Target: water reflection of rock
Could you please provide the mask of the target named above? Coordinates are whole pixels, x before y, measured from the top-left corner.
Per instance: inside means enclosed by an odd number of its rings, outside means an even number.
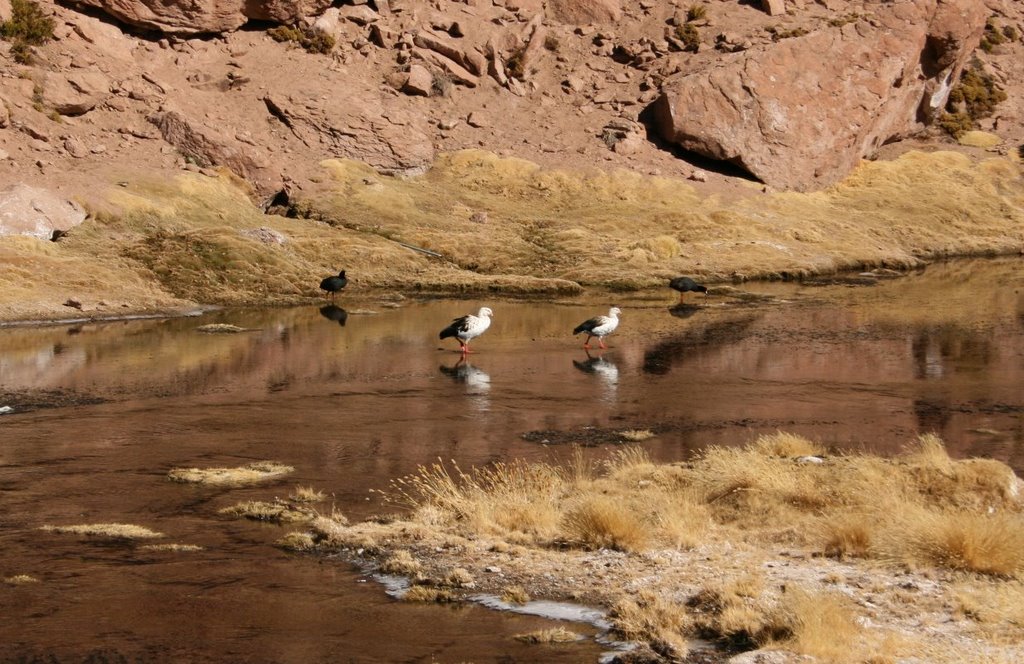
[[[346,310],[333,304],[321,307],[319,310],[320,315],[329,320],[337,322],[340,326],[345,327],[348,315]]]
[[[752,315],[739,318],[726,319],[689,328],[685,333],[668,338],[649,348],[644,352],[643,372],[658,375],[668,374],[673,365],[686,361],[691,351],[711,349],[739,342],[747,336],[747,330],[761,315]]]
[[[993,340],[973,330],[957,326],[919,328],[915,333],[911,345],[916,379],[939,379],[952,369],[959,371],[984,371],[989,368],[995,355]]]
[[[606,400],[614,400],[617,390],[619,375],[619,371],[616,364],[600,355],[592,355],[588,348],[586,354],[587,359],[582,361],[576,360],[572,361],[574,367],[582,372],[598,376],[604,388],[604,396]]]

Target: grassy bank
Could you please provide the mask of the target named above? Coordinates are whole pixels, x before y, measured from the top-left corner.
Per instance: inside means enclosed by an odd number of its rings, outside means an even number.
[[[864,454],[832,455],[807,439],[779,432],[740,448],[710,448],[690,463],[654,464],[637,448],[625,448],[600,462],[580,454],[568,465],[514,462],[466,470],[440,463],[393,483],[386,493],[401,511],[355,524],[324,516],[281,540],[291,550],[347,554],[387,573],[408,576],[413,583],[406,600],[451,601],[479,592],[494,593],[515,604],[533,598],[570,599],[605,607],[617,637],[642,642],[653,657],[673,662],[685,656],[694,638],[710,640],[723,650],[780,649],[830,662],[1010,662],[1024,657],[1021,605],[1024,595],[1024,526],[1019,479],[1002,463],[984,459],[952,460],[935,436],[923,436],[892,460]]]
[[[238,181],[187,174],[167,183],[131,182],[112,188],[86,222],[57,244],[23,237],[0,239],[0,320],[102,316],[176,310],[202,304],[285,304],[316,297],[318,280],[344,266],[353,280],[350,290],[383,289],[439,293],[499,291],[522,294],[576,293],[583,287],[630,289],[661,285],[668,277],[685,272],[711,281],[815,274],[868,266],[906,267],[934,257],[1018,252],[1024,245],[1024,185],[1018,164],[1006,158],[977,162],[957,153],[909,153],[892,162],[866,162],[842,184],[814,194],[764,194],[752,189],[750,197],[732,201],[700,196],[685,182],[621,172],[588,174],[547,171],[525,161],[470,150],[442,157],[427,174],[409,179],[386,177],[359,163],[324,161],[324,177],[293,196],[292,209],[300,218],[265,215],[252,206]]]

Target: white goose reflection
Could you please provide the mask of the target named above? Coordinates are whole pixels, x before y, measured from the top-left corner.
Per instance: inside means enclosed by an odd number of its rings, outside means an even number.
[[[598,376],[603,386],[603,399],[607,401],[614,401],[617,394],[619,371],[617,365],[600,354],[593,356],[588,348],[586,352],[587,359],[583,361],[573,360],[573,366],[582,372]]]
[[[489,393],[491,385],[491,379],[488,373],[467,361],[464,354],[453,366],[440,365],[439,369],[442,373],[451,378],[457,383],[465,385],[465,392],[477,409],[481,411],[489,410]]]

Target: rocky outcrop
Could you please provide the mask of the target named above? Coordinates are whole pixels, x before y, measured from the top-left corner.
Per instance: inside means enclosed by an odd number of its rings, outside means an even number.
[[[98,9],[126,23],[140,28],[172,34],[198,34],[221,33],[238,29],[250,19],[286,23],[295,22],[304,17],[317,15],[332,4],[330,0],[197,0],[190,2],[167,2],[163,0],[76,0],[78,4]]]
[[[110,94],[110,81],[103,73],[93,70],[81,70],[72,72],[66,75],[48,74],[42,87],[43,104],[62,115],[71,116],[83,115],[94,108]]]
[[[55,231],[66,231],[82,223],[86,217],[84,210],[74,202],[61,198],[50,191],[23,184],[16,184],[0,190],[0,237],[10,235],[27,235],[46,240],[52,239]]]
[[[906,2],[873,4],[874,13],[842,26],[831,27],[725,57],[706,70],[669,79],[650,111],[656,127],[664,139],[705,156],[734,163],[774,187],[803,190],[829,185],[850,172],[859,160],[892,138],[905,136],[921,128],[920,121],[945,104],[951,86],[979,39],[985,23],[986,9],[974,0],[910,0]]]
[[[622,12],[619,0],[549,0],[547,4],[548,15],[557,22],[568,24],[578,24],[611,23],[620,19]]]
[[[283,179],[270,162],[252,148],[235,139],[230,138],[177,110],[166,109],[148,118],[160,131],[165,141],[172,145],[192,163],[200,167],[221,167],[226,168],[252,185],[260,202],[266,203],[283,188]]]
[[[433,160],[435,155],[429,128],[421,115],[401,110],[379,100],[352,101],[344,109],[320,106],[313,103],[298,104],[285,97],[269,95],[263,99],[268,111],[288,128],[294,136],[308,146],[316,145],[327,152],[322,156],[350,159],[366,163],[385,173],[403,173],[426,169]]]

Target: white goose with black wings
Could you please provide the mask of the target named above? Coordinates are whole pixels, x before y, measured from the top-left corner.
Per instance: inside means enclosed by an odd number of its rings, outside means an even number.
[[[572,331],[574,335],[582,333],[586,333],[588,337],[583,347],[589,347],[590,338],[597,337],[599,340],[599,347],[605,348],[603,341],[604,337],[610,334],[618,327],[619,321],[618,315],[622,312],[618,307],[611,307],[607,316],[600,315],[583,322]]]
[[[442,330],[439,335],[440,340],[451,337],[456,338],[463,353],[470,352],[468,342],[484,333],[489,327],[491,323],[492,310],[487,307],[481,307],[476,315],[470,314],[454,319],[451,324]]]

